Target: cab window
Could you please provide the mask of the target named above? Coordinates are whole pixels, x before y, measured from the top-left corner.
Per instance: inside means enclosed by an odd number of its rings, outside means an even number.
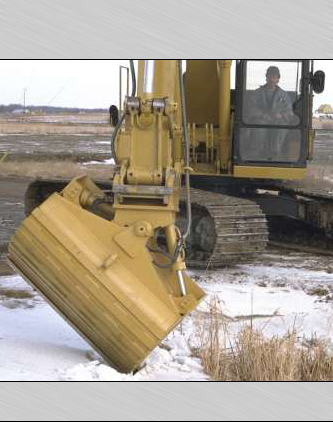
[[[242,125],[239,134],[239,158],[243,161],[251,161],[296,162],[301,158],[302,131],[300,126],[302,121],[302,61],[291,62],[283,61],[257,61],[247,61],[243,74]]]

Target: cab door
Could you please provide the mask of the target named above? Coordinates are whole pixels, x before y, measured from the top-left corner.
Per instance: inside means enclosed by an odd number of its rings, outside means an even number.
[[[307,164],[309,131],[311,120],[309,109],[310,100],[309,73],[309,60],[238,60],[236,74],[236,103],[233,151],[234,175],[243,177],[282,178],[298,179],[302,178]],[[291,169],[287,173],[285,169]]]

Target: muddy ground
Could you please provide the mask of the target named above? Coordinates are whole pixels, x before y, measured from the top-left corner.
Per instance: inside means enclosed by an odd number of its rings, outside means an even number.
[[[0,276],[12,273],[5,261],[4,255],[7,249],[7,245],[11,236],[12,236],[15,230],[24,216],[24,194],[29,182],[22,180],[1,180],[0,183]]]
[[[74,161],[81,162],[97,159],[101,160],[110,156],[110,137],[101,135],[92,136],[88,135],[46,135],[37,136],[35,135],[8,135],[0,134],[0,160],[8,161],[23,162],[27,160],[34,160],[38,161],[46,159],[66,157],[74,157]],[[10,238],[24,216],[24,194],[29,182],[29,174],[27,174],[27,180],[5,179],[0,179],[0,276],[11,272],[4,262],[4,252]],[[318,136],[315,146],[315,164],[331,166],[333,162],[333,139],[327,139],[327,134],[324,136]]]
[[[20,163],[31,162],[43,162],[56,161],[68,163],[68,160],[78,163],[93,160],[102,160],[110,157],[110,136],[97,135],[17,135],[0,134],[0,163],[17,163],[20,167]],[[6,178],[0,178],[0,275],[12,274],[5,262],[4,256],[10,238],[24,216],[24,195],[27,187],[32,179],[32,175],[26,174],[26,179]]]
[[[39,135],[8,135],[0,134],[0,159],[2,154],[8,154],[6,160],[11,158],[11,155],[20,156],[26,155],[28,156],[41,156],[90,154],[94,155],[99,154],[105,154],[110,155],[110,136],[96,135],[93,136],[89,135]]]
[[[333,164],[333,146],[332,131],[328,132],[329,131],[317,131],[317,135],[315,143],[314,154],[314,163]]]
[[[81,155],[110,155],[110,135],[39,135],[12,135],[0,133],[0,161],[3,154],[8,154],[5,160],[10,160],[12,156],[27,156],[26,158],[33,156],[41,157]],[[315,158],[314,163],[333,164],[333,132],[318,131],[314,153]]]

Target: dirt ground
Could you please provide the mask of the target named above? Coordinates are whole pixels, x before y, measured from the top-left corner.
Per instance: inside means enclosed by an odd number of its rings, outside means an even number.
[[[8,114],[0,114],[0,133],[13,135],[17,134],[34,135],[48,135],[55,134],[64,135],[87,134],[94,135],[98,134],[107,136],[110,132],[110,119],[108,113],[99,113],[97,114],[91,113],[86,114],[66,115],[62,114],[54,115],[21,115],[15,116]]]
[[[0,276],[9,272],[8,268],[4,263],[3,255],[10,238],[24,216],[24,193],[30,180],[36,177],[36,172],[29,174],[29,164],[36,162],[41,163],[46,162],[49,172],[48,177],[52,176],[54,169],[49,166],[49,160],[61,159],[67,160],[65,164],[73,170],[73,166],[77,166],[80,172],[96,171],[88,166],[81,167],[80,163],[97,159],[101,161],[110,157],[110,136],[97,135],[11,135],[0,133]],[[332,175],[333,173],[332,165],[333,161],[333,139],[327,139],[327,134],[318,137],[315,144],[315,166],[326,166]],[[17,162],[22,171],[17,173],[15,179],[4,177],[1,167],[9,166]],[[109,166],[98,166],[98,171],[107,176]],[[69,157],[75,158],[73,165],[69,161]],[[96,177],[101,181],[105,177]],[[69,179],[75,175],[70,174]],[[19,173],[20,179],[16,178]],[[63,162],[60,160],[57,165]]]
[[[12,236],[15,230],[24,216],[24,194],[29,182],[25,180],[0,180],[0,276],[12,273],[5,261],[4,255],[7,249],[7,245],[11,236]]]
[[[60,124],[64,124],[81,125],[90,124],[99,125],[108,124],[110,119],[109,117],[109,113],[94,112],[90,112],[76,113],[66,113],[44,114],[37,113],[24,115],[20,114],[14,115],[11,113],[0,113],[0,124],[9,123],[15,124],[28,123],[37,123]]]
[[[8,154],[6,160],[10,159],[12,154],[17,155],[40,156],[50,155],[93,154],[110,154],[110,135],[52,135],[9,135],[0,133],[0,154]]]
[[[40,135],[32,134],[27,135],[21,134],[7,134],[0,130],[0,276],[12,273],[6,264],[4,256],[10,238],[24,216],[24,195],[29,182],[40,175],[41,171],[49,177],[65,176],[61,173],[65,172],[69,179],[81,173],[90,173],[94,176],[95,166],[83,166],[79,164],[96,160],[100,162],[110,158],[110,139],[111,128],[107,129],[110,133],[107,135],[99,133],[100,121],[92,121],[97,116],[80,116],[80,123],[96,123],[96,134],[77,134],[73,135],[55,134]],[[98,165],[99,172],[108,174],[107,167]],[[2,118],[0,123],[4,123]]]
[[[2,134],[0,130],[0,178],[28,177],[33,178],[41,177],[45,178],[64,178],[71,179],[77,175],[87,172],[93,177],[98,179],[103,178],[104,166],[98,168],[94,168],[90,165],[86,165],[82,167],[82,164],[91,162],[100,163],[110,159],[111,154],[110,141],[110,136],[91,135],[12,135]]]

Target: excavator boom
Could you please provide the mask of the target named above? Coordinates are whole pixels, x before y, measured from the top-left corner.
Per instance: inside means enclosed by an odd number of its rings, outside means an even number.
[[[137,369],[151,352],[205,296],[204,292],[191,280],[186,271],[184,250],[185,238],[189,232],[190,218],[190,202],[188,197],[189,222],[186,233],[182,234],[175,224],[179,205],[182,175],[189,172],[189,149],[186,130],[186,116],[182,112],[184,105],[184,91],[181,62],[177,60],[145,60],[139,62],[138,91],[126,98],[123,114],[112,138],[112,147],[117,169],[112,186],[114,201],[112,205],[100,189],[87,177],[75,178],[60,194],[56,192],[28,217],[14,235],[9,248],[9,261],[52,305],[117,370],[128,373]],[[101,209],[110,218],[104,218],[94,211]],[[165,244],[158,241],[162,234]],[[183,150],[183,144],[187,145],[186,154]]]

